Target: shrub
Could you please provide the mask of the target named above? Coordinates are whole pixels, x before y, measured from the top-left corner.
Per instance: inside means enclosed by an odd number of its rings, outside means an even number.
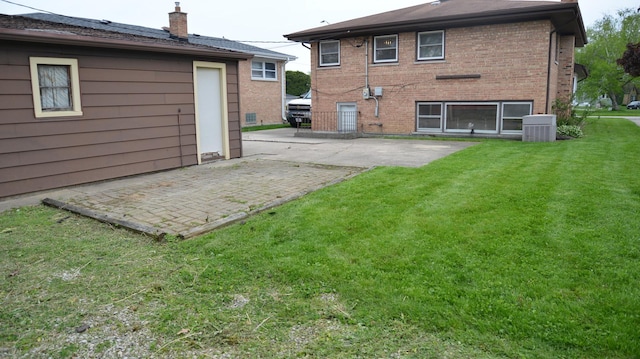
[[[556,117],[557,124],[559,127],[564,125],[582,127],[586,119],[591,112],[590,108],[585,109],[580,115],[577,115],[572,104],[572,98],[567,99],[556,99],[554,105],[552,106],[552,110]]]
[[[563,137],[567,137],[578,138],[583,137],[583,132],[580,126],[574,125],[561,125],[557,127],[557,135]]]

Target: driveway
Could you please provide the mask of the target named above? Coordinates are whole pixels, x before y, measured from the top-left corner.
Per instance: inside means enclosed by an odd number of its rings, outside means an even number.
[[[26,205],[35,205],[42,202],[103,221],[120,225],[157,237],[169,235],[188,238],[243,219],[258,212],[265,211],[319,189],[345,180],[376,166],[395,166],[418,167],[475,144],[470,142],[369,139],[338,140],[334,139],[315,139],[295,137],[295,128],[243,133],[243,158],[217,162],[173,170],[78,186],[7,199],[0,201],[0,211]]]
[[[290,128],[275,129],[277,130],[249,132],[243,134],[244,149],[243,154],[245,158],[255,158],[345,166],[371,167],[382,166],[420,167],[459,150],[475,144],[471,142],[404,140],[398,139],[362,138],[348,140],[340,139],[323,139],[299,137],[295,137],[296,129]]]

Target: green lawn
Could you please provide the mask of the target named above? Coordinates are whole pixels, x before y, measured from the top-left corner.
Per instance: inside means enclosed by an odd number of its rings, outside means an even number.
[[[0,309],[0,354],[31,357],[118,357],[118,352],[140,357],[269,358],[640,358],[640,127],[623,119],[590,119],[582,139],[549,143],[525,143],[513,141],[487,141],[421,168],[379,168],[342,183],[311,194],[241,223],[189,241],[158,244],[144,237],[45,207],[24,208],[0,214],[1,290],[3,303]]]
[[[620,104],[620,109],[617,111],[611,111],[607,109],[600,109],[579,107],[575,108],[577,114],[581,114],[588,110],[588,116],[597,117],[622,117],[627,116],[636,117],[640,117],[640,110],[632,110],[626,109],[626,106]]]

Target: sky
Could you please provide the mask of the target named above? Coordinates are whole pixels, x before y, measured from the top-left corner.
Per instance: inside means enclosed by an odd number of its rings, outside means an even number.
[[[286,69],[310,73],[310,51],[298,43],[287,43],[283,35],[299,31],[379,13],[431,2],[431,0],[322,0],[280,0],[276,1],[254,0],[235,0],[230,1],[210,0],[180,0],[181,11],[188,13],[188,32],[207,36],[220,37],[245,42],[263,48],[294,56],[298,59],[287,64]],[[0,13],[10,15],[37,12],[33,8],[62,15],[89,18],[156,28],[168,26],[168,13],[174,11],[175,2],[162,0],[111,0],[107,1],[75,0],[0,0]],[[589,27],[606,14],[615,15],[616,11],[625,8],[640,8],[640,0],[578,0],[585,26]]]

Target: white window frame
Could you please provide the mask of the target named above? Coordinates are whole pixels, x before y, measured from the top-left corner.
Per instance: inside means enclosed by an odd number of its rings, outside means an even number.
[[[443,60],[445,57],[445,33],[442,29],[438,31],[434,31],[422,32],[418,32],[416,41],[417,43],[416,47],[417,51],[416,55],[418,61],[439,60]],[[434,34],[439,32],[441,35],[441,43],[442,55],[435,57],[420,57],[420,50],[423,45],[420,43],[421,35],[426,34]]]
[[[278,66],[277,62],[260,59],[253,59],[251,62],[251,76],[252,80],[273,81],[278,81]],[[274,69],[272,70],[267,69],[267,64],[274,64]],[[261,76],[255,76],[253,71],[261,71]],[[261,64],[261,69],[254,68],[254,64]],[[267,77],[267,73],[273,73],[273,77]]]
[[[416,127],[419,132],[442,132],[444,123],[443,119],[444,119],[444,106],[443,102],[417,102],[416,107]],[[420,115],[420,105],[435,105],[440,106],[440,115],[437,117],[433,115],[423,116]],[[438,128],[432,127],[420,127],[420,118],[439,118],[440,124]]]
[[[42,118],[72,116],[82,116],[81,101],[81,97],[79,81],[78,63],[77,59],[65,58],[30,57],[30,71],[35,118]],[[69,71],[71,90],[71,104],[72,106],[70,110],[55,111],[49,110],[43,110],[40,88],[38,65],[69,66]]]
[[[319,60],[319,66],[323,67],[334,66],[338,66],[340,65],[341,57],[341,45],[340,40],[330,40],[328,41],[323,41],[319,42],[318,47],[319,57],[318,62]],[[337,52],[338,57],[337,58],[337,62],[326,62],[328,63],[323,62],[323,55],[333,54],[337,53],[336,52],[323,53],[323,45],[333,44],[331,43],[337,43],[338,47],[337,45],[338,50]]]
[[[504,105],[529,105],[529,115],[532,115],[533,103],[528,101],[506,101],[501,103],[500,119],[501,133],[516,133],[514,134],[522,133],[522,130],[504,130],[504,120],[506,119],[510,120],[517,119],[521,119],[523,118],[509,117],[504,117]]]
[[[398,36],[396,33],[395,35],[391,35],[375,36],[373,42],[374,63],[383,63],[398,62],[398,58],[399,44]],[[393,59],[378,59],[377,56],[378,44],[378,40],[385,38],[392,38],[395,42],[395,58]],[[386,50],[387,50],[391,48],[386,48]]]
[[[456,133],[457,132],[466,133],[470,132],[471,128],[466,128],[448,129],[448,116],[449,106],[466,106],[470,105],[491,106],[495,106],[496,117],[495,118],[495,130],[486,130],[474,128],[474,133],[480,133],[495,134],[499,133],[501,127],[499,122],[500,116],[500,102],[444,102],[444,116],[443,128],[444,132]]]

